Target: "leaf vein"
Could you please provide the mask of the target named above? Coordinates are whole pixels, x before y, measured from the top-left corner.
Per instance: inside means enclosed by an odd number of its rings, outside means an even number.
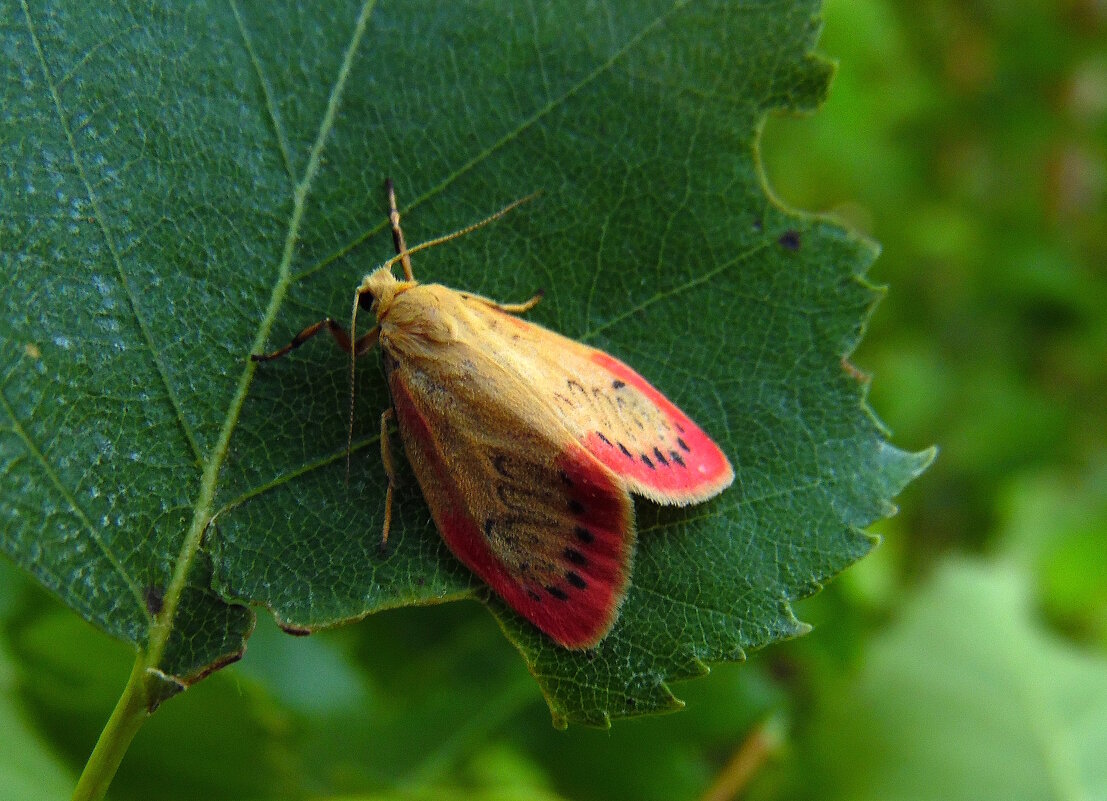
[[[682,294],[708,282],[713,278],[756,254],[766,247],[767,243],[763,241],[755,246],[729,260],[724,262],[717,267],[663,292],[658,292],[620,314],[614,316],[604,323],[581,334],[578,338],[582,340],[587,340],[629,318],[660,302]]]
[[[76,144],[74,133],[67,120],[57,85],[51,74],[26,1],[21,0],[26,26],[61,126],[66,138],[74,164],[94,212],[96,222],[106,243],[131,310],[182,431],[196,460],[200,461],[202,456],[199,444],[185,418],[180,400],[175,391],[148,324],[140,309],[137,298],[124,269],[118,245],[108,228],[99,197],[90,180]]]
[[[249,56],[262,89],[268,114],[290,182],[295,183],[295,175],[286,134],[278,113],[271,85],[266,77],[244,21],[240,13],[237,2],[230,0],[230,6],[235,18],[245,48]]]
[[[624,56],[680,9],[687,5],[692,0],[678,0],[666,12],[661,14],[626,41],[622,46],[575,84],[559,96],[550,100],[525,119],[515,128],[505,133],[502,137],[475,154],[451,173],[447,175],[402,210],[404,215],[444,191],[455,182],[539,122],[613,67]],[[295,275],[292,280],[298,282],[323,269],[349,253],[385,227],[383,222],[355,238],[314,265]]]
[[[73,511],[81,523],[89,532],[94,542],[108,560],[130,590],[138,607],[148,619],[149,613],[141,591],[124,567],[122,561],[104,539],[101,531],[94,526],[88,514],[78,502],[74,493],[62,482],[60,477],[54,470],[42,451],[34,441],[17,417],[6,397],[0,392],[0,403],[11,422],[11,429],[21,440],[28,451],[39,464],[45,474]]]

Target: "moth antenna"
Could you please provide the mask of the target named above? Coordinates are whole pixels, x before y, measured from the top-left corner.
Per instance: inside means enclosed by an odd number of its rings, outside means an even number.
[[[421,243],[409,249],[405,249],[383,263],[382,267],[391,268],[395,263],[403,261],[409,264],[410,255],[444,243],[467,234],[499,219],[521,205],[534,199],[542,192],[537,191],[514,201],[498,211],[482,220],[448,234]]]
[[[352,439],[354,427],[356,375],[357,342],[356,335],[356,321],[360,298],[360,291],[355,291],[351,318],[350,333],[350,343],[349,396],[348,431],[346,454],[346,483],[349,484],[351,465]]]
[[[407,254],[407,247],[400,223],[400,215],[396,201],[394,185],[391,178],[387,178],[385,183],[390,207],[389,216],[396,253],[403,254],[402,261],[405,280],[414,281],[414,277],[410,258]]]

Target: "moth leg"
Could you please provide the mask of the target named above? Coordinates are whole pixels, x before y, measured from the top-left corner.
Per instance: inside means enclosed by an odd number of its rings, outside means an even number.
[[[288,345],[267,354],[251,354],[251,360],[257,362],[269,361],[283,356],[295,349],[324,330],[330,334],[340,349],[347,353],[352,353],[356,356],[363,355],[374,347],[377,341],[379,333],[379,325],[352,343],[348,332],[339,324],[330,318],[326,318],[305,328],[294,337]]]
[[[384,518],[381,545],[382,550],[386,547],[388,539],[392,516],[393,487],[395,483],[393,462],[390,448],[388,432],[388,425],[394,418],[394,410],[390,406],[381,414],[380,429],[380,440],[382,461],[388,481],[388,485],[386,490]]]
[[[414,280],[413,272],[410,258],[400,224],[400,216],[397,206],[392,178],[387,178],[386,183],[390,210],[389,216],[395,248],[398,256],[400,256],[405,278],[410,281]]]
[[[475,295],[466,295],[467,297],[480,302],[490,307],[503,312],[513,314],[522,314],[532,309],[541,301],[544,296],[544,292],[540,291],[531,298],[524,302],[507,304],[494,301],[490,299]]]

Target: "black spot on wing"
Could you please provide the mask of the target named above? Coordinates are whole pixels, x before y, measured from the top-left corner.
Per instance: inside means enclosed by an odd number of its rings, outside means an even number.
[[[561,589],[555,586],[547,586],[545,589],[549,595],[559,600],[564,601],[568,599],[568,595]]]
[[[677,442],[681,449],[682,449],[686,452],[690,452],[690,448],[681,437],[677,437]]]
[[[573,571],[567,571],[565,575],[567,581],[574,587],[582,590],[587,588],[587,582],[577,573]]]
[[[650,469],[657,469],[653,463],[647,455],[643,453],[641,457],[642,462],[647,465]]]
[[[653,450],[654,455],[657,461],[663,465],[668,467],[668,462],[666,458],[656,446],[655,446]]]
[[[576,549],[570,547],[564,549],[563,554],[568,561],[579,566],[583,566],[588,564],[588,560],[586,556]]]
[[[589,544],[593,543],[595,538],[592,532],[585,528],[578,525],[574,530],[574,533],[578,540],[585,544]]]

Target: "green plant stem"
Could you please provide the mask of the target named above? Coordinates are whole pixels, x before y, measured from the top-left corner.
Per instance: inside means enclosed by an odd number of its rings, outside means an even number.
[[[737,798],[767,761],[780,751],[784,741],[784,725],[781,717],[773,716],[756,727],[739,746],[700,801],[730,801]]]
[[[98,740],[79,779],[73,795],[73,801],[97,801],[103,798],[133,738],[148,716],[146,680],[146,655],[140,652],[125,688]]]

